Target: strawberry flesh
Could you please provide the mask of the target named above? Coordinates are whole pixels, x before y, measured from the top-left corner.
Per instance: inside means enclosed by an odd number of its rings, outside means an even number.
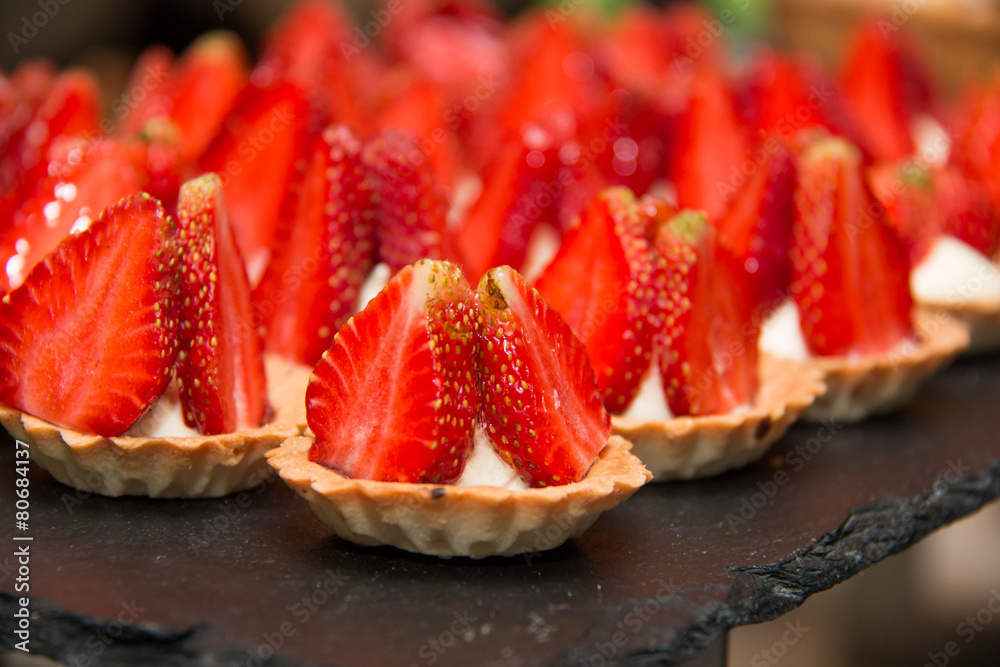
[[[707,223],[704,213],[683,210],[658,230],[657,248],[666,266],[666,308],[664,325],[658,340],[660,370],[670,410],[674,416],[724,414],[753,403],[758,385],[757,369],[758,345],[756,328],[745,328],[753,315],[753,294],[737,257],[718,240],[714,229]]]
[[[584,212],[579,225],[566,233],[557,254],[536,282],[536,288],[548,305],[559,313],[585,346],[594,369],[604,405],[612,412],[621,412],[630,404],[651,361],[652,325],[647,317],[650,308],[642,309],[645,283],[639,278],[644,268],[641,250],[642,239],[627,236],[639,227],[639,206],[630,190],[620,187],[607,190],[595,199]]]
[[[316,437],[308,458],[354,478],[415,483],[450,483],[460,476],[473,445],[474,425],[479,406],[476,340],[478,306],[475,295],[458,268],[446,262],[423,260],[398,272],[383,291],[338,331],[329,350],[315,367],[306,395],[308,422]]]
[[[793,157],[785,142],[777,136],[769,136],[761,142],[756,152],[764,156],[755,171],[732,199],[728,208],[717,223],[718,234],[732,250],[742,264],[746,279],[756,287],[754,299],[762,317],[787,298],[791,280],[791,267],[789,255],[791,249],[796,171]]]
[[[370,209],[368,183],[360,157],[361,143],[345,126],[334,126],[312,137],[310,148],[289,193],[272,260],[253,295],[254,309],[260,316],[268,349],[305,364],[314,365],[332,342],[333,335],[356,310],[360,288],[374,262],[375,242],[373,213]]]
[[[540,487],[577,482],[584,476],[606,443],[610,433],[610,418],[603,405],[586,349],[563,319],[511,267],[499,267],[489,271],[480,282],[478,292],[481,303],[481,318],[479,351],[482,359],[481,410],[480,423],[487,429],[494,446],[530,486]]]
[[[131,196],[105,210],[86,230],[69,235],[29,273],[23,285],[5,296],[0,305],[0,401],[51,422],[104,436],[123,434],[168,386],[177,353],[177,269],[175,226],[159,204],[145,194]]]
[[[448,232],[446,228],[447,198],[417,137],[409,131],[391,129],[381,131],[367,141],[361,157],[370,174],[370,188],[378,219],[377,228],[379,260],[388,264],[392,273],[422,258],[443,259],[447,257]]]
[[[233,230],[252,284],[256,285],[267,264],[279,219],[282,202],[297,161],[303,155],[306,129],[308,122],[305,100],[301,91],[293,85],[278,81],[264,88],[248,84],[240,94],[225,124],[199,161],[200,171],[217,173],[221,178],[229,205]]]
[[[259,426],[266,420],[268,411],[266,385],[260,336],[251,323],[250,290],[244,267],[234,241],[220,180],[216,174],[206,174],[181,186],[178,204],[178,222],[183,271],[180,340],[177,374],[185,422],[204,434],[228,433]]]
[[[908,260],[905,247],[885,217],[883,207],[876,202],[863,177],[860,152],[847,141],[835,138],[820,141],[808,148],[800,162],[800,176],[796,199],[796,216],[792,254],[793,279],[792,292],[798,306],[804,336],[811,353],[823,356],[882,354],[912,335],[911,315],[912,303],[908,279]]]

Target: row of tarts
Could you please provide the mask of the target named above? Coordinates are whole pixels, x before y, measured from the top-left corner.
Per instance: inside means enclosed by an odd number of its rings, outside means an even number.
[[[762,49],[739,75],[727,71],[721,45],[690,54],[691,40],[713,24],[697,8],[627,9],[612,22],[538,11],[506,25],[478,2],[408,3],[378,46],[363,44],[335,4],[303,2],[271,31],[252,70],[238,40],[227,34],[206,35],[180,58],[155,47],[142,55],[114,124],[99,118],[95,87],[88,74],[27,62],[0,81],[3,299],[0,303],[0,422],[63,484],[111,496],[216,497],[262,482],[271,466],[340,536],[361,544],[386,544],[438,556],[506,555],[551,548],[578,534],[648,481],[705,477],[753,462],[799,418],[857,421],[904,406],[925,379],[967,349],[990,351],[1000,338],[1000,87],[974,91],[955,108],[937,95],[904,37],[877,20],[861,28],[839,78],[809,63]]]

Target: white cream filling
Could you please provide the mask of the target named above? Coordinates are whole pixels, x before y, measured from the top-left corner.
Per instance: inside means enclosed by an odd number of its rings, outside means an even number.
[[[390,271],[388,265],[383,263],[377,263],[368,275],[360,288],[358,301],[359,311],[365,309],[370,301],[382,291],[388,283],[390,278]]]
[[[150,407],[147,411],[124,435],[135,437],[191,437],[200,435],[197,430],[191,428],[186,425],[183,418],[180,401],[175,387],[171,385]]]
[[[910,278],[911,291],[918,301],[951,304],[959,306],[966,303],[993,304],[1000,302],[1000,269],[985,256],[961,240],[944,234],[936,239],[929,252],[911,273]]]
[[[928,166],[942,166],[947,164],[950,156],[951,140],[949,133],[936,118],[928,114],[922,114],[915,117],[911,124],[911,132],[916,148],[916,154],[921,162]]]
[[[459,479],[454,482],[454,486],[466,487],[471,486],[490,486],[514,490],[521,490],[529,488],[527,483],[519,477],[514,468],[501,458],[497,453],[488,435],[483,428],[477,427],[475,431],[473,451]]]
[[[796,304],[793,299],[787,299],[763,323],[759,340],[759,349],[775,357],[791,359],[802,361],[808,360],[811,356],[802,332],[799,312]]]
[[[654,422],[667,421],[673,418],[663,387],[662,376],[659,369],[659,364],[654,361],[646,373],[637,394],[621,417],[633,420],[647,422]]]
[[[532,234],[528,245],[524,262],[520,272],[526,281],[533,283],[553,259],[560,248],[561,240],[560,234],[551,226],[543,223],[538,225]]]

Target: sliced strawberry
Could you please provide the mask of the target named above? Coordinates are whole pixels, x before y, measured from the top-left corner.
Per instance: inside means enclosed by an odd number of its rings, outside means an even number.
[[[422,258],[441,259],[450,255],[448,232],[446,226],[447,198],[432,169],[428,158],[416,137],[408,131],[388,129],[380,131],[365,144],[362,156],[371,178],[370,187],[378,218],[377,234],[379,246],[379,260],[389,265],[392,273]]]
[[[892,225],[906,248],[911,269],[919,263],[930,249],[935,238],[943,232],[944,222],[937,201],[934,182],[929,169],[909,160],[898,162],[876,164],[868,169],[867,178],[873,194],[886,209],[888,222]]]
[[[671,412],[675,415],[695,415],[724,414],[753,402],[756,396],[758,383],[757,369],[758,343],[755,331],[747,335],[746,324],[752,320],[754,306],[753,293],[737,257],[721,243],[702,212],[683,211],[658,229],[657,247],[667,267],[667,315],[659,340],[659,361],[663,384]]]
[[[880,354],[888,351],[912,334],[911,316],[912,302],[908,279],[908,261],[905,248],[868,188],[862,173],[862,159],[858,150],[848,142],[835,138],[821,141],[810,147],[801,158],[792,256],[793,278],[792,293],[798,305],[803,333],[811,353],[823,356]]]
[[[102,139],[91,142],[75,139],[57,143],[55,150],[59,155],[50,162],[50,176],[40,183],[33,196],[26,200],[13,218],[12,225],[0,243],[0,265],[5,269],[0,283],[14,288],[21,284],[28,272],[71,231],[83,228],[103,210],[124,197],[144,189],[147,184],[144,146],[139,142]]]
[[[0,313],[0,401],[51,422],[104,436],[120,435],[139,418],[168,385],[177,352],[177,265],[175,224],[157,203],[146,195],[134,195],[105,210],[87,230],[69,236],[30,273],[23,285],[2,298]]]
[[[639,206],[630,190],[620,187],[606,190],[584,211],[578,226],[567,232],[555,257],[535,283],[538,292],[549,306],[558,312],[585,346],[593,366],[604,405],[610,412],[621,412],[630,404],[651,361],[653,325],[648,318],[653,295],[646,300],[651,259],[641,256],[645,238],[630,236],[641,228]]]
[[[603,405],[586,349],[559,315],[511,267],[498,267],[489,271],[480,282],[478,292],[481,303],[480,352],[482,362],[481,421],[499,452],[531,486],[542,487],[576,482],[584,476],[606,443],[610,433],[610,418]]]
[[[267,348],[312,367],[331,343],[333,335],[356,310],[360,287],[375,261],[375,222],[369,199],[368,184],[360,157],[361,143],[345,126],[335,126],[312,138],[310,148],[289,193],[273,257],[253,295],[254,309],[260,316]]]
[[[267,82],[276,79],[286,80],[298,86],[308,98],[310,105],[320,110],[326,122],[341,122],[359,130],[367,125],[370,92],[358,83],[362,80],[361,66],[369,62],[369,54],[356,47],[357,34],[369,39],[358,27],[352,32],[352,20],[338,4],[324,0],[306,0],[295,5],[265,37],[260,59],[254,73],[254,79]]]
[[[716,224],[720,236],[733,251],[742,265],[747,278],[756,288],[755,300],[762,316],[787,298],[791,280],[791,267],[789,255],[791,249],[796,179],[796,171],[793,157],[785,142],[778,136],[768,136],[758,146],[754,153],[760,161],[756,165],[756,169],[732,199],[728,208]]]
[[[185,160],[196,160],[219,132],[226,117],[248,80],[247,54],[240,39],[234,34],[222,30],[202,35],[189,47],[174,67],[165,83],[157,92],[162,94],[161,104],[146,109],[138,129],[154,118],[165,117],[176,126],[179,134],[179,150]],[[155,71],[149,75],[152,80],[157,75]],[[158,62],[150,66],[159,66]]]
[[[131,70],[124,89],[126,93],[112,104],[111,115],[117,122],[116,134],[120,136],[130,136],[140,131],[145,124],[154,118],[167,116],[171,108],[171,100],[167,93],[170,77],[175,60],[174,52],[163,46],[155,45],[145,49],[138,57]]]
[[[997,206],[1000,206],[1000,77],[994,77],[993,81],[982,87],[975,87],[968,92],[959,112],[959,131],[956,140],[952,146],[949,161],[960,168],[966,173],[972,175],[988,189]]]
[[[299,88],[287,83],[278,82],[266,87],[248,85],[240,95],[222,130],[199,161],[201,170],[218,173],[225,190],[235,236],[244,258],[252,286],[256,284],[266,266],[280,215],[281,205],[296,163],[302,156],[308,120],[305,100]]]
[[[0,193],[4,193],[0,208],[3,221],[9,219],[17,208],[32,194],[37,186],[47,175],[49,149],[61,137],[84,135],[89,139],[97,136],[99,113],[99,87],[93,76],[85,71],[71,70],[58,76],[44,99],[33,113],[31,120],[12,136],[0,156],[0,172],[6,182],[0,182]]]
[[[918,111],[932,111],[937,104],[929,79],[903,36],[896,31],[886,33],[877,21],[869,21],[859,26],[845,61],[841,77],[846,97],[858,120],[858,127],[873,158],[878,161],[889,161],[901,159],[914,153],[915,146],[911,128],[912,119]]]
[[[556,198],[566,186],[556,178],[560,168],[557,142],[552,133],[540,125],[529,123],[522,128],[515,141],[506,142],[484,178],[483,188],[455,239],[467,275],[478,279],[491,267],[505,264],[520,268],[524,262],[532,232],[543,219],[554,223]]]
[[[727,192],[734,190],[733,181],[740,174],[739,168],[745,159],[746,141],[743,128],[736,115],[733,97],[726,83],[719,74],[702,70],[693,80],[689,104],[679,119],[676,141],[668,167],[669,177],[676,187],[678,204],[682,207],[705,210],[711,220],[717,219],[725,210],[728,203]]]
[[[1000,202],[991,197],[987,188],[977,176],[951,165],[931,170],[936,200],[936,212],[939,216],[943,232],[958,238],[971,246],[987,257],[994,258],[1000,250]]]
[[[268,407],[261,341],[258,332],[251,324],[250,287],[229,224],[225,201],[219,177],[210,172],[181,186],[178,204],[178,222],[182,259],[180,350],[177,367],[177,376],[185,422],[204,434],[229,433],[261,425],[267,417]]]
[[[432,164],[438,180],[443,186],[451,186],[459,169],[460,147],[452,127],[446,124],[445,100],[441,91],[435,85],[424,82],[412,85],[395,98],[375,119],[374,126],[378,128],[392,128],[408,130],[420,139]]]
[[[475,421],[479,406],[476,340],[478,306],[475,295],[457,267],[446,262],[423,260],[402,269],[366,307],[338,331],[328,352],[314,369],[306,395],[308,424],[317,437],[308,458],[354,478],[384,481],[450,483],[459,477],[472,448]]]

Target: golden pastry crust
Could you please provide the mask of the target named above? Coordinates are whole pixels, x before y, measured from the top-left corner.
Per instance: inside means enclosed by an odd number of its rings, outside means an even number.
[[[185,437],[147,437],[119,436],[108,438],[55,425],[0,403],[0,422],[13,437],[28,443],[31,458],[63,484],[85,491],[110,496],[141,495],[159,498],[192,497],[218,497],[254,486],[270,476],[263,455],[286,439],[302,432],[306,425],[304,396],[310,372],[308,367],[292,364],[276,356],[265,355],[269,400],[275,415],[269,423],[257,429],[221,435]]]
[[[742,467],[759,458],[825,390],[821,372],[800,362],[761,354],[759,365],[761,382],[755,405],[749,410],[736,414],[676,417],[668,421],[646,422],[612,416],[613,432],[633,442],[633,453],[640,458],[650,471],[654,481],[710,477],[731,469]]]
[[[465,556],[480,558],[495,555],[512,555],[554,548],[585,531],[601,513],[627,499],[651,477],[642,464],[630,451],[630,443],[613,435],[586,476],[579,482],[561,486],[515,490],[484,486],[455,487],[450,485],[416,484],[350,479],[307,459],[312,437],[293,437],[267,455],[270,463],[288,485],[307,500],[315,514],[345,540],[366,546],[389,545],[409,551],[442,557]]]
[[[913,398],[923,381],[956,358],[969,345],[969,332],[966,327],[943,311],[934,311],[918,308],[914,315],[915,340],[885,355],[854,359],[842,357],[817,357],[809,360],[810,364],[823,372],[828,391],[803,414],[804,420],[816,422],[826,417],[849,423],[859,422],[872,415],[890,412],[903,406]]]
[[[923,301],[919,303],[930,312],[941,311],[964,324],[969,332],[969,345],[965,352],[966,355],[976,355],[995,351],[1000,349],[1000,301],[983,301],[963,300],[949,302]]]

